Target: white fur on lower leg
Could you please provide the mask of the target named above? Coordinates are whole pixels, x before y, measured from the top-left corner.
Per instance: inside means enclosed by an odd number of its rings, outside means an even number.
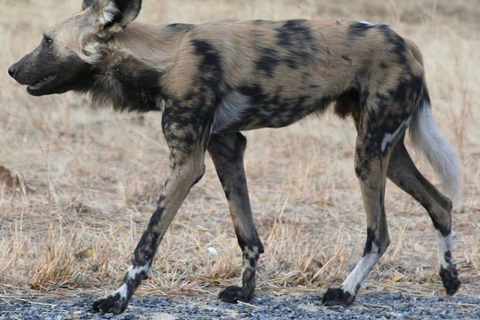
[[[251,250],[247,247],[246,246],[243,252],[244,256],[243,265],[239,286],[242,287],[243,285],[243,280],[244,274],[248,268],[249,269],[255,271],[257,266],[257,258],[259,254],[258,246],[253,246],[252,250]],[[253,267],[251,266],[250,261],[251,258],[255,259],[255,266]]]
[[[149,261],[146,264],[142,266],[137,266],[135,267],[132,265],[131,264],[127,271],[128,277],[130,279],[134,279],[140,274],[143,272],[148,277],[150,277],[151,270]]]
[[[112,294],[115,295],[118,293],[121,297],[121,298],[125,298],[127,297],[128,287],[126,283],[124,283]]]
[[[451,253],[452,245],[452,233],[446,236],[443,236],[437,229],[438,249],[438,255],[440,264],[442,268],[446,269],[450,265],[449,264],[446,260],[445,255],[448,251],[449,252]]]
[[[372,248],[371,252],[362,257],[360,261],[349,275],[346,280],[342,283],[341,288],[352,295],[355,296],[359,287],[379,258],[378,250],[379,248],[372,242]]]

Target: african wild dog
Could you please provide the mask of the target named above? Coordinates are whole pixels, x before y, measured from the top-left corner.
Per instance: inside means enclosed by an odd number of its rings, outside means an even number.
[[[254,296],[256,264],[264,249],[253,222],[243,164],[246,139],[239,131],[268,127],[284,127],[310,114],[323,112],[334,102],[336,114],[342,117],[352,116],[358,133],[355,156],[355,170],[359,180],[367,216],[367,237],[363,257],[340,287],[327,290],[322,300],[325,305],[352,304],[362,282],[389,244],[384,202],[386,176],[421,203],[428,212],[438,233],[439,244],[440,274],[448,294],[454,294],[461,285],[451,256],[451,220],[452,202],[423,177],[412,161],[403,143],[406,130],[410,128],[413,144],[423,151],[441,177],[450,196],[455,197],[460,192],[460,171],[456,154],[438,131],[433,120],[420,51],[413,43],[402,38],[386,25],[346,21],[317,22],[304,20],[274,21],[221,21],[196,25],[188,24],[155,25],[132,23],[140,11],[141,0],[85,0],[82,11],[47,31],[39,47],[11,67],[8,72],[34,96],[70,91],[88,92],[97,104],[113,104],[115,109],[142,111],[163,110],[162,126],[170,151],[171,171],[150,221],[133,254],[130,266],[119,288],[112,294],[94,303],[93,311],[119,313],[125,310],[130,299],[142,280],[148,278],[156,250],[188,191],[204,175],[204,161],[206,150],[210,154],[225,192],[239,244],[243,252],[242,285],[225,288],[218,297],[226,302],[249,301]]]

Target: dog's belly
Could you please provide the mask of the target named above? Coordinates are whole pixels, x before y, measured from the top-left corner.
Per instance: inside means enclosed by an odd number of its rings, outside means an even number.
[[[217,106],[212,127],[212,133],[218,133],[233,132],[263,128],[277,128],[287,126],[316,111],[321,112],[330,104],[330,99],[318,99],[308,96],[301,96],[278,100],[273,99],[272,101],[264,100],[259,100],[258,98],[245,95],[237,91],[232,91],[223,98]]]

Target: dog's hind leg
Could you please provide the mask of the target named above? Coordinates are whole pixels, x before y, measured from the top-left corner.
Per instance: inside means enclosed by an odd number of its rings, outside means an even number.
[[[243,253],[243,266],[240,286],[231,286],[226,288],[220,292],[219,297],[222,301],[234,303],[238,301],[242,301],[247,302],[253,298],[255,286],[255,274],[259,256],[264,250],[253,221],[244,169],[243,159],[244,151],[246,147],[246,139],[241,133],[233,133],[231,134],[218,134],[212,135],[208,145],[208,151],[211,156],[226,196],[238,241],[240,247]]]
[[[329,288],[322,298],[323,305],[348,305],[353,302],[361,284],[380,257],[385,251],[389,244],[389,238],[385,211],[384,206],[384,198],[386,175],[386,170],[389,158],[389,150],[384,150],[387,152],[381,152],[379,147],[379,141],[374,141],[365,134],[358,134],[356,145],[355,168],[360,184],[366,212],[367,216],[367,237],[363,255],[360,261],[342,284],[340,288]]]
[[[170,173],[158,202],[158,207],[151,217],[146,230],[143,234],[134,252],[130,266],[121,284],[116,291],[105,298],[95,301],[91,310],[95,312],[120,314],[125,310],[133,294],[143,280],[149,277],[151,265],[157,249],[166,231],[191,187],[202,178],[205,170],[204,162],[205,152],[210,131],[210,125],[207,111],[204,119],[197,116],[202,113],[189,110],[187,106],[170,106],[165,111],[163,117],[163,131],[170,150]]]
[[[339,288],[329,289],[324,295],[322,301],[325,305],[348,305],[353,302],[361,284],[387,248],[389,244],[389,237],[384,204],[386,177],[390,157],[394,146],[403,136],[411,120],[414,107],[420,90],[418,78],[405,78],[403,83],[399,83],[392,88],[390,83],[385,83],[385,87],[377,88],[378,92],[370,92],[370,96],[375,97],[363,105],[357,108],[353,115],[358,133],[356,141],[355,164],[355,171],[360,184],[364,205],[367,217],[367,236],[363,256],[360,261]],[[401,92],[398,97],[392,94],[396,92]]]
[[[438,235],[438,252],[440,264],[440,275],[443,283],[448,295],[453,295],[460,287],[460,282],[456,268],[452,260],[452,242],[451,244],[452,220],[452,202],[438,191],[418,170],[409,155],[403,143],[399,142],[394,148],[388,169],[387,175],[389,179],[419,202],[427,211],[432,220]]]

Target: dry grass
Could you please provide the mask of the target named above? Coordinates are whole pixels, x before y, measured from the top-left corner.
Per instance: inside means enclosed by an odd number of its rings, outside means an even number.
[[[42,30],[80,8],[80,0],[54,1],[5,0],[0,2],[0,32],[3,44],[0,48],[0,164],[12,172],[2,169],[1,175],[7,183],[0,184],[0,294],[17,295],[72,294],[112,290],[122,276],[134,247],[151,214],[168,166],[167,148],[160,128],[160,114],[117,114],[109,110],[92,110],[85,98],[69,95],[31,98],[5,74],[8,66],[37,45]],[[281,291],[285,288],[322,292],[327,285],[340,282],[360,257],[365,235],[365,220],[360,193],[353,169],[353,146],[355,131],[350,121],[341,121],[329,114],[321,119],[309,119],[285,129],[248,132],[249,146],[246,156],[246,167],[256,222],[266,247],[266,254],[261,257],[259,288]],[[480,109],[480,55],[480,7],[477,0],[421,0],[417,1],[395,0],[330,1],[324,0],[212,1],[145,0],[141,20],[155,22],[195,22],[224,18],[252,18],[282,19],[296,17],[325,19],[340,17],[390,23],[400,33],[414,40],[423,49],[436,119],[442,131],[460,152],[464,168],[464,200],[454,217],[456,259],[464,285],[463,292],[479,295],[480,161]],[[205,177],[191,192],[162,243],[153,268],[153,279],[142,286],[141,292],[161,294],[211,292],[237,280],[240,270],[240,254],[224,197],[209,159]],[[425,210],[390,183],[387,192],[387,206],[392,244],[366,282],[370,288],[404,290],[420,294],[428,294],[441,288],[437,272],[435,232]],[[436,182],[428,165],[417,161],[428,176]],[[210,245],[219,251],[214,259],[206,252]]]

